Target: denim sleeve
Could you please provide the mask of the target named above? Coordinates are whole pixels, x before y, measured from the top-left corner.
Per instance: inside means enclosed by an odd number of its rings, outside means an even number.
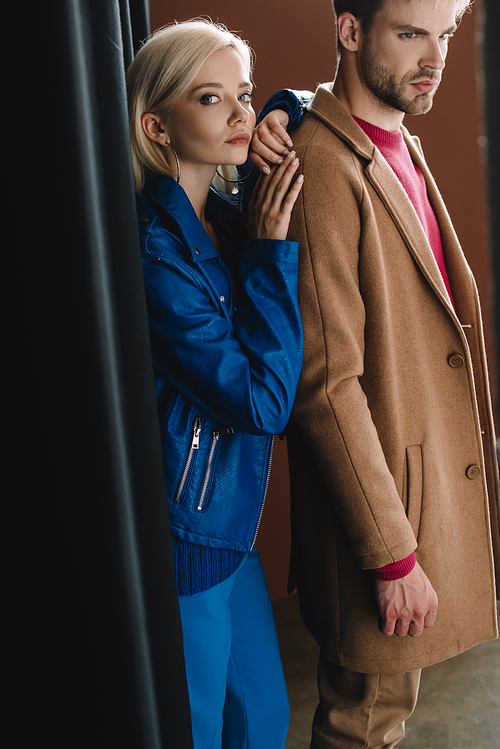
[[[259,122],[270,112],[276,109],[280,109],[286,112],[289,117],[289,122],[287,130],[290,134],[297,128],[308,105],[311,101],[313,97],[313,93],[309,91],[297,91],[289,89],[282,89],[273,95],[266,103],[260,112],[258,116],[257,122]]]

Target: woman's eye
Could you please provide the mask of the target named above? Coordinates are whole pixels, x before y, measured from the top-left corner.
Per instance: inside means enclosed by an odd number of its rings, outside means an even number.
[[[250,103],[255,95],[251,92],[248,92],[243,94],[238,97],[238,100],[246,103]]]
[[[218,96],[214,94],[206,94],[201,97],[200,102],[207,105],[215,103],[218,99]]]

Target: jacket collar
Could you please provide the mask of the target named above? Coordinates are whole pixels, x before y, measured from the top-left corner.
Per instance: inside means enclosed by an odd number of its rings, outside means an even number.
[[[160,206],[168,213],[178,226],[186,244],[190,251],[193,261],[197,262],[220,256],[198,218],[195,211],[184,190],[173,178],[160,175],[151,175],[147,177],[142,193],[153,203]]]

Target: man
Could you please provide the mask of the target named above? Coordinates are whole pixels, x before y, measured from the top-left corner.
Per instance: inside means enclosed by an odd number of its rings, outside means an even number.
[[[402,125],[404,114],[423,114],[430,109],[441,78],[450,39],[468,3],[464,0],[337,0],[340,59],[335,84],[320,85],[293,139],[305,178],[302,193],[295,207],[289,236],[301,244],[299,295],[305,335],[304,365],[288,437],[292,492],[292,565],[304,620],[321,648],[319,671],[320,702],[314,721],[312,747],[363,747],[367,749],[393,747],[404,735],[404,721],[415,707],[421,668],[497,636],[491,534],[498,553],[499,541],[495,444],[479,305],[474,281],[417,140]]]

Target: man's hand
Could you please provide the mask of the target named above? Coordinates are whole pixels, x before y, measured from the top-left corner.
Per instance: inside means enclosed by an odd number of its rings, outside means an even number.
[[[289,118],[287,114],[282,110],[273,110],[267,114],[264,118],[256,127],[254,131],[251,143],[249,155],[250,160],[259,170],[265,174],[270,174],[270,166],[275,165],[279,165],[288,153],[293,144],[285,129],[288,124]]]
[[[412,571],[403,578],[391,581],[374,579],[376,597],[381,615],[381,622],[379,626],[382,633],[388,636],[395,634],[402,637],[408,634],[413,637],[421,635],[424,629],[432,626],[435,620],[438,604],[438,598],[427,576],[417,562]]]

